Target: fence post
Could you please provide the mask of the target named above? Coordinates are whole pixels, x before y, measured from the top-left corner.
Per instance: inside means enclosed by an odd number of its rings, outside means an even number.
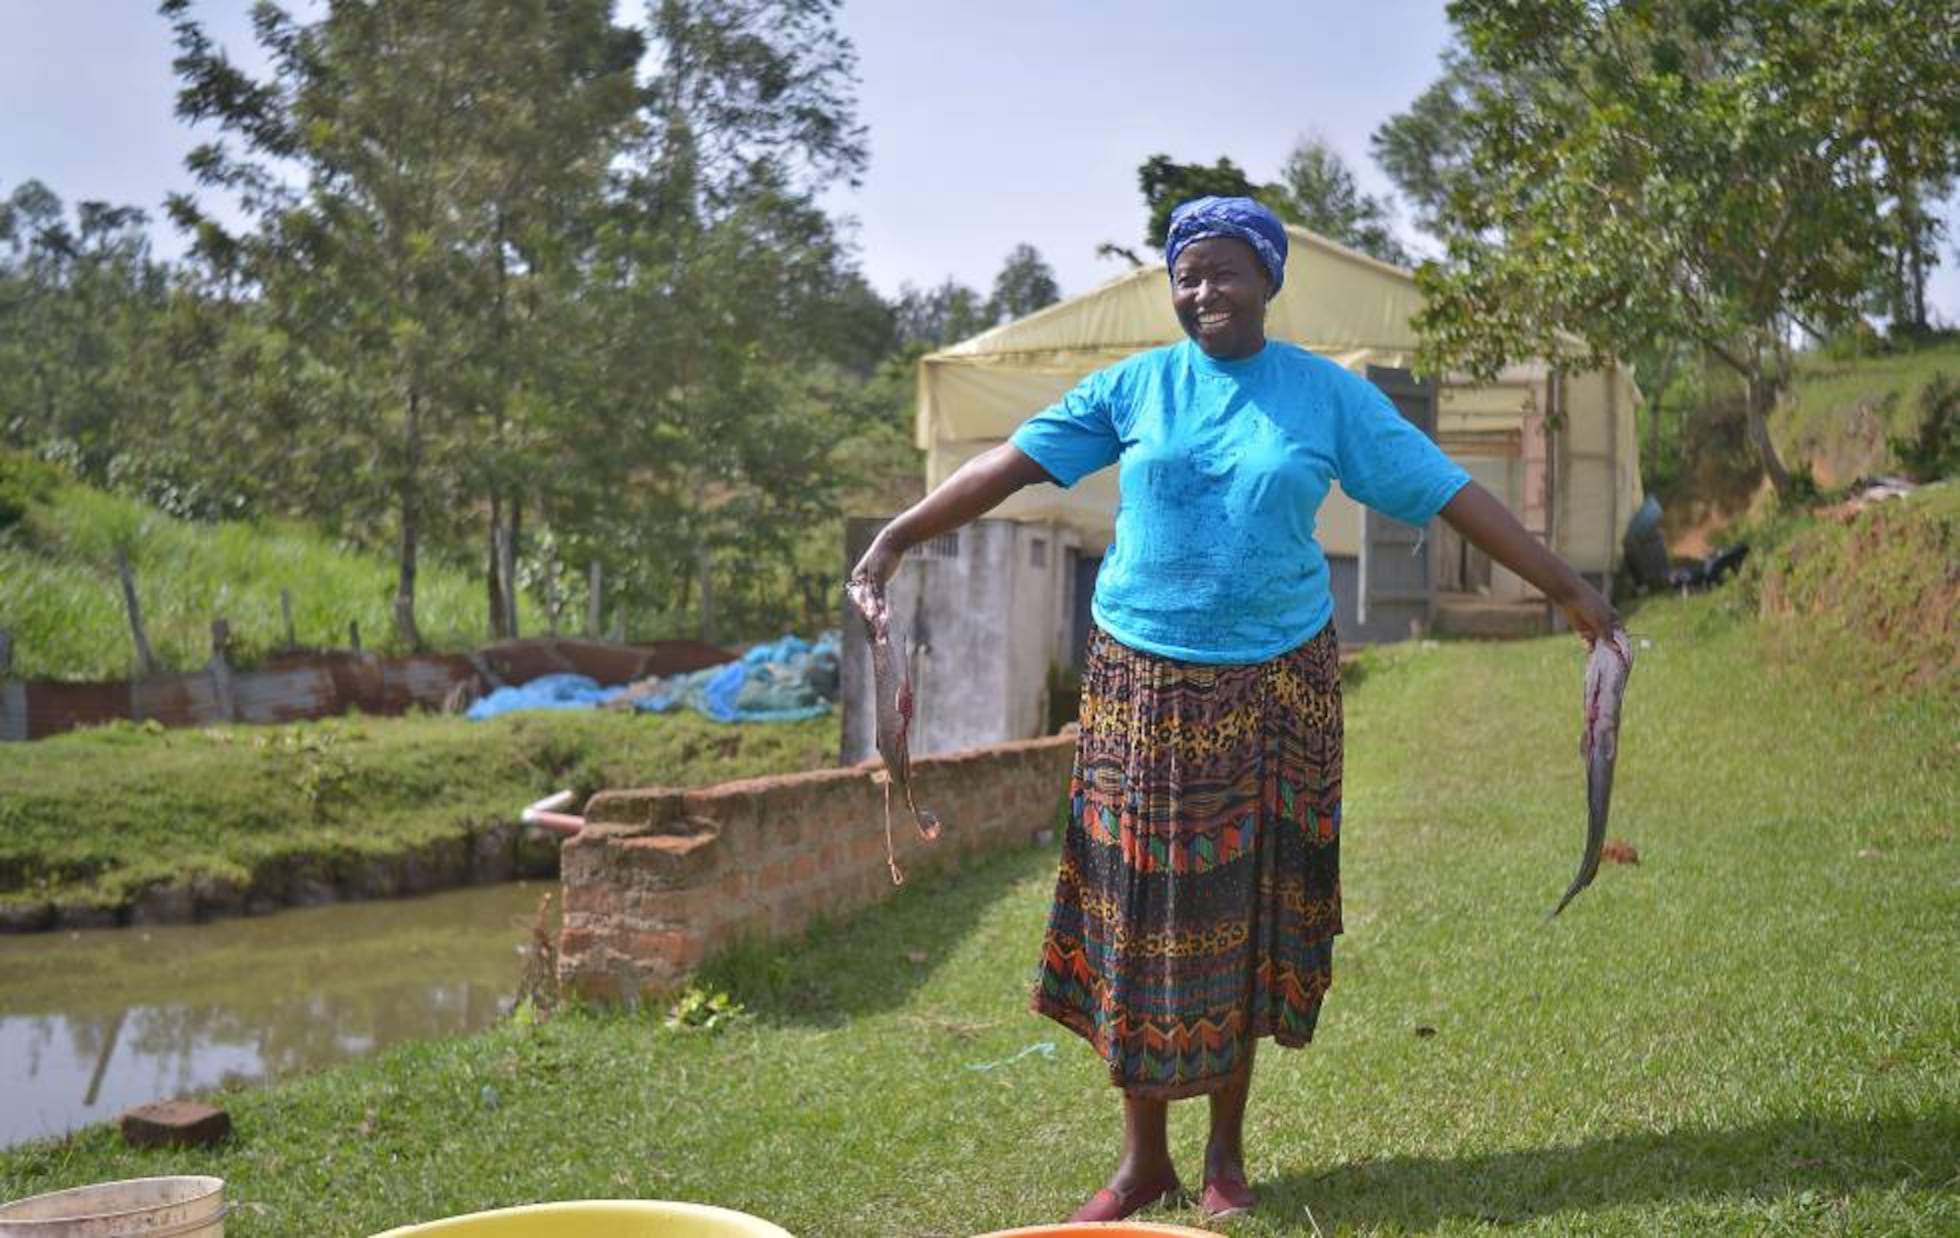
[[[559,627],[564,601],[560,580],[559,567],[555,547],[549,549],[544,563],[547,612],[547,635],[555,640],[559,634]]]
[[[589,564],[588,575],[588,597],[586,621],[586,635],[592,639],[600,639],[601,633],[602,569],[600,562],[595,559]]]
[[[361,652],[361,644],[360,633],[357,620],[350,620],[349,629],[350,646],[352,651],[357,654]]]
[[[10,629],[0,627],[0,742],[25,741],[28,737],[26,685],[11,678],[13,646],[13,638]]]
[[[285,633],[285,649],[290,650],[296,648],[295,628],[292,614],[290,590],[282,587],[280,591],[280,601]]]
[[[515,585],[515,554],[514,539],[504,525],[498,525],[495,531],[495,551],[498,561],[499,583],[503,593],[506,629],[505,637],[514,640],[521,638],[519,618],[517,612],[518,592]]]
[[[208,670],[212,678],[220,718],[227,722],[236,722],[237,713],[230,669],[226,655],[230,638],[228,621],[218,617],[211,625],[212,652]]]
[[[145,676],[154,675],[157,670],[155,659],[144,630],[139,604],[126,548],[119,546],[116,550],[116,564],[121,585],[127,614],[137,654],[141,674]]]

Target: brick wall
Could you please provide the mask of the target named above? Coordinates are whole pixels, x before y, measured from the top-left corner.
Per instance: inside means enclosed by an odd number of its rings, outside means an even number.
[[[883,790],[875,763],[846,768],[734,782],[692,790],[657,788],[602,793],[587,804],[585,830],[567,842],[560,856],[564,898],[558,977],[567,990],[591,999],[628,1001],[672,988],[706,957],[739,940],[780,940],[800,934],[818,914],[833,916],[888,898],[894,888],[886,865]],[[1055,825],[1073,754],[1073,738],[1052,736],[921,758],[913,763],[916,798],[945,822],[937,841],[921,841],[896,791],[893,829],[900,865],[909,876],[1028,842]]]

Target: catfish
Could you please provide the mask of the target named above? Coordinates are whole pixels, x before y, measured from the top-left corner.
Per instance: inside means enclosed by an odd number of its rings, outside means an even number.
[[[1615,627],[1607,637],[1593,641],[1584,680],[1585,723],[1580,740],[1581,754],[1586,766],[1589,819],[1585,848],[1577,874],[1548,919],[1556,916],[1594,879],[1599,868],[1611,798],[1621,707],[1633,660],[1632,644],[1624,628]]]
[[[904,875],[896,860],[892,832],[891,786],[895,782],[900,786],[920,837],[927,842],[939,837],[942,825],[935,814],[918,806],[913,792],[909,756],[909,733],[916,705],[908,655],[902,635],[895,633],[892,614],[883,586],[864,578],[850,580],[845,591],[864,620],[870,642],[876,707],[876,745],[886,767],[883,776],[888,867],[895,885],[904,883]]]

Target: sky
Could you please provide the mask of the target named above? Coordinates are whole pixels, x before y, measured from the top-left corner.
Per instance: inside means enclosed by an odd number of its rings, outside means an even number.
[[[1369,155],[1369,135],[1432,82],[1450,34],[1442,0],[1273,0],[1218,9],[1212,22],[1189,0],[845,0],[839,23],[858,49],[858,118],[868,127],[871,160],[860,188],[832,190],[824,199],[833,213],[853,219],[859,262],[873,285],[886,295],[952,278],[986,292],[1011,247],[1028,242],[1050,263],[1065,294],[1079,293],[1123,272],[1122,260],[1096,257],[1101,241],[1139,247],[1146,218],[1136,168],[1154,153],[1201,164],[1229,156],[1257,180],[1272,179],[1301,135],[1319,135],[1344,157],[1367,193],[1393,193]],[[158,221],[166,192],[194,189],[182,157],[214,133],[175,120],[171,33],[151,0],[0,0],[0,193],[33,176],[70,202],[90,198],[143,207]],[[197,0],[193,8],[217,43],[247,66],[264,63],[250,37],[249,0]],[[1960,321],[1960,280],[1949,246],[1930,298],[1940,320]],[[159,221],[157,251],[174,257],[183,241]],[[1402,214],[1398,223],[1416,252],[1433,252]],[[621,20],[637,18],[640,7],[627,0]]]

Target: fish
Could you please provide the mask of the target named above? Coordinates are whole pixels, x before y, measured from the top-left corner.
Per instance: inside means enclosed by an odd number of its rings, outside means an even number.
[[[914,796],[909,759],[909,733],[916,706],[910,667],[902,636],[894,632],[891,608],[882,585],[861,578],[852,580],[846,587],[847,595],[863,618],[870,642],[876,709],[876,745],[884,763],[885,826],[888,865],[894,885],[904,884],[904,875],[896,860],[892,831],[892,785],[895,781],[902,790],[920,837],[927,842],[939,838],[943,826],[933,812],[920,808]]]
[[[1588,826],[1586,845],[1577,874],[1548,919],[1555,917],[1594,880],[1599,868],[1611,798],[1621,706],[1633,661],[1633,646],[1624,628],[1614,627],[1607,637],[1593,641],[1584,680],[1585,723],[1579,742],[1587,772]]]

